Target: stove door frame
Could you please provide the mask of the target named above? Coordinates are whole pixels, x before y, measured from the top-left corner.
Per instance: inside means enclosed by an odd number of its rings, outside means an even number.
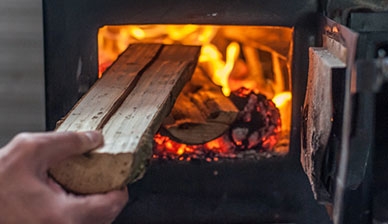
[[[56,122],[62,118],[88,90],[98,78],[98,50],[97,37],[98,29],[105,25],[144,24],[196,24],[239,25],[276,26],[294,27],[294,38],[293,51],[300,53],[293,55],[292,74],[300,74],[292,76],[292,91],[293,97],[290,151],[289,155],[298,163],[300,144],[299,138],[300,114],[300,109],[303,102],[308,65],[308,46],[316,46],[319,20],[318,9],[318,2],[314,0],[294,0],[285,2],[281,0],[267,1],[262,0],[256,1],[245,0],[241,1],[225,0],[191,0],[187,1],[171,0],[164,2],[154,0],[134,1],[120,0],[116,1],[98,0],[92,2],[72,0],[65,1],[53,0],[43,0],[44,18],[45,66],[46,129],[51,130],[55,128]]]

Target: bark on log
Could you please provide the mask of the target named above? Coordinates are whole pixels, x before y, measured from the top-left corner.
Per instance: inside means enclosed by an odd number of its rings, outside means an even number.
[[[170,114],[165,120],[163,126],[168,132],[169,135],[176,141],[187,144],[203,144],[219,137],[226,131],[235,120],[239,111],[230,100],[222,94],[220,87],[216,86],[201,70],[197,68],[190,82],[186,84]]]
[[[201,47],[171,45],[167,46],[155,44],[137,44],[129,47],[103,76],[69,113],[56,131],[73,131],[102,130],[105,141],[105,145],[85,155],[77,156],[64,161],[50,170],[51,175],[68,190],[79,193],[99,193],[121,188],[128,183],[140,178],[144,172],[148,161],[152,156],[152,138],[171,109],[177,96],[185,84],[190,79],[196,65]]]

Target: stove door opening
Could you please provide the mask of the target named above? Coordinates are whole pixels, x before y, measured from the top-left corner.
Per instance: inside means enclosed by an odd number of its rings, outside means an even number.
[[[99,69],[99,77],[103,76],[105,71],[131,43],[153,43],[195,45],[202,47],[198,64],[191,80],[185,85],[168,117],[164,121],[159,131],[154,137],[154,159],[162,160],[166,159],[186,161],[197,160],[204,160],[208,162],[215,162],[226,159],[259,159],[286,155],[289,150],[289,143],[291,124],[292,95],[291,90],[291,69],[293,41],[293,28],[261,26],[224,26],[202,25],[127,25],[123,26],[105,26],[100,29],[98,35]]]

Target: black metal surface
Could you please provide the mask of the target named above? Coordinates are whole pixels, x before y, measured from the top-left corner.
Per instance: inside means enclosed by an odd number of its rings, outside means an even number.
[[[375,149],[373,161],[373,183],[372,190],[374,199],[373,202],[373,209],[372,211],[375,223],[388,223],[388,174],[387,176],[388,165],[387,160],[388,162],[388,115],[388,82],[386,82],[376,94],[375,119]]]
[[[339,172],[336,185],[335,216],[335,223],[372,223],[373,216],[372,212],[373,196],[373,184],[374,178],[373,165],[376,158],[374,157],[375,147],[375,112],[376,104],[375,99],[376,93],[383,82],[382,73],[383,68],[381,63],[385,61],[381,59],[373,60],[378,54],[377,51],[381,48],[383,49],[388,40],[387,31],[381,29],[383,26],[381,21],[370,22],[370,18],[380,18],[385,15],[386,20],[388,15],[384,12],[374,16],[373,13],[357,13],[351,15],[348,21],[352,28],[359,33],[359,38],[357,46],[357,62],[352,70],[352,75],[350,80],[351,86],[347,93],[348,103],[343,132],[345,133],[342,139],[341,157],[339,161]],[[371,24],[367,29],[365,23]]]
[[[357,47],[357,59],[371,59],[377,57],[376,52],[378,48],[388,44],[388,12],[382,13],[351,13],[348,21],[350,28],[354,30],[359,33],[359,43]]]
[[[346,169],[346,174],[341,178],[337,179],[337,183],[341,182],[343,184],[342,189],[342,206],[340,223],[371,223],[372,219],[371,208],[372,199],[370,190],[371,178],[371,158],[373,155],[372,146],[373,148],[373,139],[374,134],[373,130],[374,126],[374,95],[371,93],[364,93],[360,94],[352,95],[353,102],[352,127],[352,134],[349,143],[348,161]]]
[[[388,12],[370,13],[365,13],[355,12],[350,14],[350,17],[348,21],[350,23],[347,25],[358,32],[387,32],[388,30],[388,24],[386,20],[388,16]]]
[[[185,162],[167,161],[154,161],[143,179],[129,187],[130,201],[124,210],[115,222],[116,224],[133,223],[298,223],[315,224],[331,223],[323,206],[316,203],[313,198],[307,178],[299,165],[286,158],[272,158],[259,161],[247,160],[226,161],[215,163],[208,163],[204,161]]]
[[[350,13],[355,12],[379,12],[388,10],[388,4],[386,1],[376,0],[322,0],[327,16],[335,21],[344,25],[347,25],[348,20]],[[373,23],[381,23],[384,21],[376,21]]]
[[[384,198],[375,203],[375,209],[379,214],[381,219],[381,209],[386,209],[386,205],[380,201],[386,200],[386,192],[381,187],[382,183],[386,182],[387,178],[382,176],[380,171],[376,168],[375,161],[381,166],[381,160],[375,156],[376,148],[381,148],[381,146],[376,146],[374,141],[380,137],[375,137],[375,120],[377,119],[385,121],[383,117],[376,117],[376,114],[385,115],[387,111],[376,104],[376,94],[380,91],[382,86],[388,79],[388,59],[380,59],[370,59],[358,60],[353,71],[355,80],[355,84],[353,96],[352,133],[350,137],[350,151],[348,154],[348,165],[345,178],[341,180],[344,184],[343,193],[343,202],[342,219],[343,223],[372,223],[373,215],[373,197],[377,195]],[[381,152],[378,154],[383,157],[388,155]],[[383,207],[376,207],[376,205],[380,205]],[[377,129],[381,132],[381,127]],[[357,204],[351,203],[357,201]],[[379,111],[375,110],[379,107]],[[383,220],[388,222],[388,219]]]

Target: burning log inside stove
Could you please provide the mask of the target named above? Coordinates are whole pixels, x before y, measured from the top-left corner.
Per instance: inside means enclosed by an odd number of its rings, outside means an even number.
[[[178,158],[181,160],[202,159],[218,161],[218,158],[240,158],[252,155],[256,158],[267,157],[269,154],[259,154],[265,152],[271,152],[281,136],[281,125],[280,114],[274,103],[261,94],[257,94],[245,88],[242,88],[232,93],[228,100],[234,103],[238,110],[236,118],[227,128],[226,132],[220,137],[204,144],[194,145],[180,144],[171,140],[166,136],[162,136],[163,132],[154,137],[156,144],[154,148],[154,158]],[[179,107],[179,101],[177,101],[175,107]]]
[[[277,142],[281,128],[280,114],[274,103],[261,94],[255,94],[254,92],[244,88],[242,88],[237,91],[233,92],[230,98],[236,105],[240,111],[237,120],[231,127],[228,134],[230,139],[235,145],[237,150],[243,150],[256,148],[261,149],[272,149]]]
[[[170,114],[165,120],[163,126],[174,140],[187,144],[202,144],[218,138],[228,130],[237,117],[238,110],[230,100],[221,93],[221,88],[215,85],[208,77],[204,75],[201,69],[197,68],[190,82],[186,84]]]

